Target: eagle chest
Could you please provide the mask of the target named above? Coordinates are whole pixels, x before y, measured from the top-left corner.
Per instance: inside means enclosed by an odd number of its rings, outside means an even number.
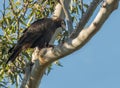
[[[43,38],[47,41],[45,42],[49,42],[54,34],[54,33],[56,29],[56,26],[55,28],[54,24],[49,25],[49,23],[45,28],[45,30],[43,34],[45,35],[43,35],[44,37]]]
[[[43,37],[45,41],[45,42],[49,43],[49,42],[51,39],[54,33],[54,31],[51,31],[49,30],[45,32],[43,36]]]

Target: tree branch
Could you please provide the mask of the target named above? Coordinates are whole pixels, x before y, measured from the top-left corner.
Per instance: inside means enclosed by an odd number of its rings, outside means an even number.
[[[71,35],[69,36],[71,37],[75,37],[73,38],[77,37],[77,36],[80,32],[85,26],[89,20],[95,10],[100,3],[101,2],[104,0],[93,0],[87,10],[83,15],[81,19],[80,20],[80,21],[77,26],[74,32],[73,31]]]
[[[39,61],[35,61],[35,64],[32,70],[31,74],[32,74],[29,80],[32,84],[36,85],[36,87],[35,86],[33,87],[28,85],[28,88],[34,88],[38,88],[39,84],[39,83],[41,80],[43,76],[45,70],[48,65],[57,60],[61,58],[70,54],[79,49],[83,46],[93,37],[95,33],[99,31],[99,30],[106,20],[110,15],[118,6],[118,1],[120,0],[106,0],[106,2],[104,2],[96,17],[89,27],[81,31],[79,30],[82,29],[85,25],[86,23],[84,22],[87,22],[89,17],[91,16],[91,14],[85,13],[89,15],[90,15],[90,16],[86,18],[87,21],[84,21],[85,19],[81,21],[80,22],[76,29],[75,33],[74,31],[75,36],[71,35],[69,39],[67,40],[62,44],[55,46],[57,47],[51,48],[45,48],[38,52],[36,53],[38,59],[39,57]],[[96,5],[93,5],[93,8],[88,9],[88,10],[92,11],[94,10]],[[93,0],[96,1],[96,2],[101,0]],[[83,26],[80,24],[81,22],[83,25]],[[96,4],[98,4],[97,2]],[[88,12],[90,13],[89,11]],[[91,12],[92,13],[94,12]],[[42,63],[39,63],[40,62]]]
[[[62,19],[65,19],[65,15],[68,15],[68,13],[66,12],[66,9],[68,9],[71,0],[62,0],[62,3],[67,3],[65,7],[65,4],[62,4],[62,7],[61,4],[59,3],[56,6],[52,18],[55,19],[58,17],[62,18]],[[62,32],[62,29],[56,30],[56,31],[52,37],[51,41],[49,42],[49,44],[53,45],[54,41],[55,41],[56,36],[58,35],[58,33]],[[65,10],[63,11],[63,5]],[[67,25],[70,25],[71,23]],[[72,31],[72,29],[70,29]],[[64,14],[65,11],[65,14]],[[70,17],[69,17],[70,18]],[[70,19],[71,20],[71,19]]]
[[[60,0],[61,6],[62,4],[63,11],[64,11],[67,22],[68,28],[68,34],[70,35],[71,34],[73,30],[72,21],[71,15],[70,15],[68,6],[67,5],[68,3],[67,2],[63,2],[63,0]]]
[[[70,38],[64,43],[55,47],[54,49],[47,49],[47,50],[45,49],[41,50],[39,55],[42,55],[42,58],[44,58],[44,60],[46,63],[46,64],[54,62],[54,61],[59,59],[70,54],[79,49],[87,43],[96,33],[97,32],[98,32],[104,23],[110,15],[116,8],[117,10],[118,4],[118,0],[114,1],[116,0],[106,0],[106,2],[104,2],[96,17],[89,27],[85,29],[78,33],[76,31],[75,34],[78,34],[76,38],[72,37]],[[79,25],[78,28],[79,30]]]
[[[24,78],[22,82],[22,86],[21,84],[20,88],[25,88],[28,80],[30,77],[31,69],[30,64],[27,64],[25,70]]]

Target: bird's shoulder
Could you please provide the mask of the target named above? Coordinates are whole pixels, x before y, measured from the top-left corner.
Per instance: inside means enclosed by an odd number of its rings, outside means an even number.
[[[51,22],[53,22],[51,18],[41,18],[43,19],[39,19],[35,21],[27,28],[23,31],[23,33],[30,32],[39,31],[43,31],[45,28],[51,26],[49,25],[53,23]]]

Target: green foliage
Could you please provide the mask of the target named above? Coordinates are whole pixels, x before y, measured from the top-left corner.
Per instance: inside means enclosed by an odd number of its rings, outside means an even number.
[[[81,18],[84,14],[86,11],[88,7],[88,5],[83,2],[85,0],[72,0],[70,7],[70,11],[72,19],[73,24],[73,28],[77,27],[76,26],[77,23],[78,25],[78,21],[79,22]]]
[[[53,13],[55,4],[57,4],[57,0],[20,0],[2,0],[3,2],[3,7],[4,8],[0,9],[1,16],[0,14],[0,88],[3,87],[9,88],[8,87],[8,85],[13,84],[15,84],[17,88],[18,87],[22,80],[22,74],[24,74],[24,70],[26,63],[30,61],[32,53],[33,50],[31,50],[29,49],[24,52],[21,53],[17,58],[15,62],[8,65],[5,64],[9,56],[8,52],[10,48],[14,46],[15,45],[22,34],[22,31],[31,24],[34,20],[44,17],[50,17],[52,14]],[[80,15],[81,6],[83,6],[87,8],[87,5],[79,4],[79,0],[73,0],[73,2],[71,5],[71,10],[70,8],[71,15],[73,18],[73,22],[76,22],[76,20],[79,21],[76,18],[79,13]],[[68,35],[66,30],[64,33],[60,34],[59,35],[57,38],[58,44],[60,41],[64,41]],[[59,66],[63,66],[57,61],[55,64]],[[51,65],[48,69],[48,73],[49,73],[51,69]],[[78,18],[80,18],[79,16]]]

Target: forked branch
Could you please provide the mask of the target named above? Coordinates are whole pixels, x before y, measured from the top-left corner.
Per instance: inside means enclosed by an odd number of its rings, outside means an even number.
[[[57,47],[51,48],[47,48],[40,50],[42,51],[37,52],[36,57],[39,59],[35,61],[34,69],[33,67],[32,72],[29,80],[27,81],[30,82],[35,85],[37,86],[32,87],[32,84],[31,86],[26,84],[28,87],[29,88],[38,88],[41,80],[43,76],[43,74],[47,66],[51,64],[53,62],[57,60],[62,58],[63,57],[68,55],[79,49],[87,43],[96,33],[97,32],[99,31],[101,27],[113,11],[117,8],[119,3],[118,4],[119,0],[106,0],[102,5],[96,17],[92,23],[91,23],[89,27],[83,30],[80,29],[83,29],[85,25],[88,21],[95,9],[101,0],[93,0],[92,5],[93,6],[90,6],[88,10],[84,15],[82,19],[79,23],[77,27],[75,32],[71,35],[69,39],[67,40],[62,44],[55,46]],[[44,62],[40,64],[40,62],[41,58]]]

